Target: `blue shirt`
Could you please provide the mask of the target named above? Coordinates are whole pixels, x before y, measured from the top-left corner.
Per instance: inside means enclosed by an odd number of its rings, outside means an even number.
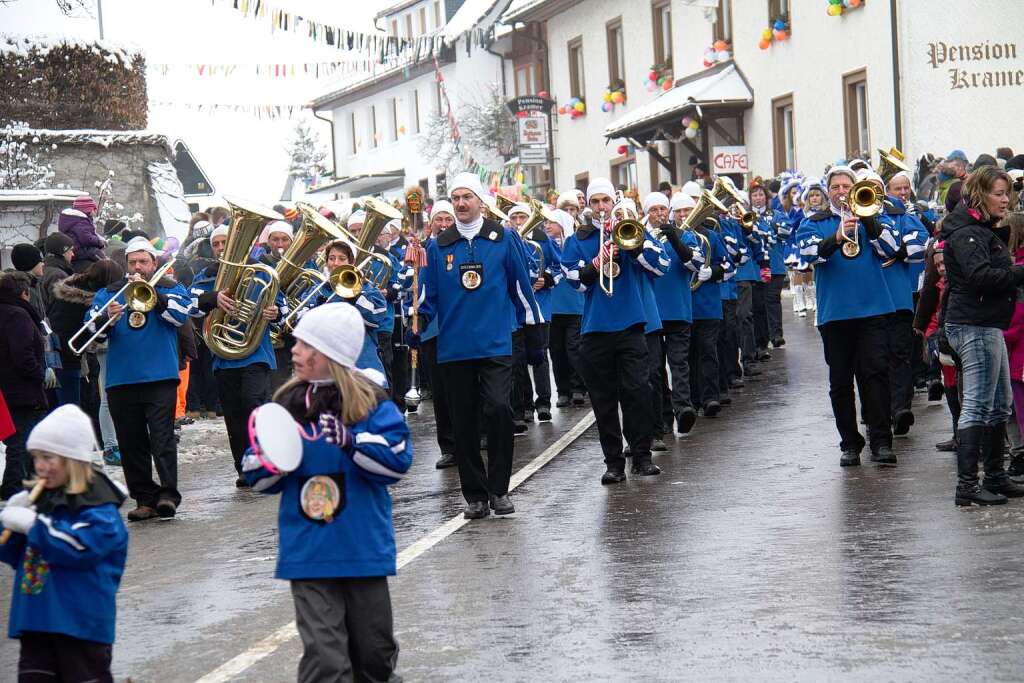
[[[722,319],[723,314],[721,289],[723,281],[727,283],[736,272],[720,235],[717,231],[700,228],[698,233],[708,240],[706,247],[703,240],[698,239],[704,263],[715,271],[715,275],[709,280],[702,283],[697,289],[692,291],[693,320],[716,319]],[[711,253],[709,257],[705,252],[709,246]]]
[[[672,321],[693,322],[693,306],[690,286],[695,272],[704,263],[697,239],[692,231],[686,230],[680,236],[681,241],[692,249],[693,255],[690,261],[682,262],[672,245],[667,243],[663,244],[664,252],[670,263],[663,276],[654,280],[653,284],[655,297],[660,317],[663,322]]]

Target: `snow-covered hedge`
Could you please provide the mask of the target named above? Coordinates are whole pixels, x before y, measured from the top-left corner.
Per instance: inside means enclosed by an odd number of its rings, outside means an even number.
[[[0,122],[25,121],[34,128],[69,129],[143,130],[147,123],[147,101],[144,58],[137,49],[117,46],[108,43],[67,38],[46,38],[0,34]]]

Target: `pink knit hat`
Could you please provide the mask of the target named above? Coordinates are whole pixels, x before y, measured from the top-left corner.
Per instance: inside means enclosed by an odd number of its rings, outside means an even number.
[[[97,203],[89,196],[87,195],[76,198],[71,205],[73,209],[80,211],[88,215],[92,215],[95,214],[98,208]]]

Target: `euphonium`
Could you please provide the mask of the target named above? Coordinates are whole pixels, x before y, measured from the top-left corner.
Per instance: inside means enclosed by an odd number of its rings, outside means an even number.
[[[515,206],[517,202],[499,193],[495,195],[495,204],[500,211],[506,214]]]
[[[534,252],[534,257],[538,264],[538,272],[543,274],[545,265],[542,246],[536,241],[529,238],[536,227],[541,226],[548,221],[558,222],[555,216],[549,211],[541,203],[531,199],[530,203],[533,208],[533,212],[530,216],[518,230],[518,234],[523,240]]]
[[[371,282],[379,289],[385,289],[390,278],[392,269],[391,261],[387,256],[374,251],[377,239],[386,225],[393,220],[401,220],[403,214],[388,203],[367,196],[360,200],[363,204],[366,217],[357,239],[346,229],[343,236],[354,245],[359,258],[356,268],[362,272],[364,279]],[[372,267],[374,263],[378,264],[376,268]]]
[[[729,211],[726,207],[708,191],[704,190],[690,214],[685,218],[681,227],[683,231],[692,230],[702,246],[705,266],[711,257],[711,251],[710,242],[706,236],[695,229],[709,218],[713,218],[715,213]],[[690,287],[693,292],[703,284],[701,280],[692,280]]]

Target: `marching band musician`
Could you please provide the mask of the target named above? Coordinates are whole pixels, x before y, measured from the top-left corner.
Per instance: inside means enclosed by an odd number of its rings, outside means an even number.
[[[770,278],[765,287],[765,308],[768,330],[768,337],[773,347],[778,348],[786,344],[783,333],[781,299],[783,290],[787,281],[784,259],[784,244],[790,235],[791,228],[785,217],[781,212],[768,207],[768,192],[763,184],[755,183],[749,188],[749,196],[752,209],[757,215],[756,230],[762,235],[765,243],[768,247]]]
[[[650,395],[651,419],[653,426],[651,452],[664,452],[668,450],[664,440],[666,428],[662,418],[661,367],[663,360],[662,334],[663,328],[654,288],[654,278],[645,274],[641,280],[642,291],[646,321],[644,332],[647,349],[648,380]],[[659,235],[651,228],[651,219],[648,213],[648,204],[659,212],[659,220],[667,218],[667,208],[668,202],[663,193],[657,192],[658,197],[647,196],[644,201],[645,211],[644,225],[646,234],[645,239],[659,241]],[[618,203],[625,206],[632,212],[624,217],[636,217],[634,201],[627,198]],[[670,262],[663,246],[662,253],[659,257],[661,267],[663,272],[669,268]],[[628,418],[624,415],[624,422]],[[613,209],[613,218],[616,213]]]
[[[278,370],[277,355],[271,341],[271,331],[268,323],[258,346],[246,357],[239,359],[224,359],[213,348],[213,371],[220,400],[226,429],[237,476],[236,487],[247,487],[241,466],[242,458],[249,445],[248,418],[253,409],[270,400],[273,371]],[[216,291],[214,288],[220,264],[217,260],[210,266],[199,271],[193,279],[191,291],[193,317],[202,318],[218,307],[226,313],[233,313],[237,307],[231,291]],[[212,232],[209,239],[214,258],[220,260],[227,245],[229,227],[222,224]],[[277,320],[281,314],[277,303],[283,303],[283,296],[279,295],[278,301],[265,307],[261,315],[269,323]],[[272,234],[280,237],[285,231],[279,225]],[[284,240],[278,240],[279,246]]]
[[[272,267],[276,267],[285,251],[290,247],[294,237],[294,227],[286,221],[275,220],[268,223],[261,232],[258,246],[253,249],[250,262],[258,262]],[[291,348],[294,342],[290,335],[283,335],[283,344],[273,350],[275,364],[271,371],[270,389],[276,390],[291,378]],[[240,455],[233,447],[237,470]],[[245,482],[240,475],[237,481],[242,482],[241,487]],[[306,267],[315,268],[315,264],[306,264]],[[249,411],[246,411],[247,420]]]
[[[889,417],[886,316],[895,310],[882,268],[882,261],[894,256],[898,246],[892,220],[884,215],[858,219],[849,206],[849,194],[856,181],[855,173],[847,166],[838,165],[831,168],[824,179],[830,207],[803,220],[797,230],[796,239],[804,265],[813,265],[820,304],[817,311],[817,325],[823,341],[825,360],[829,368],[829,392],[836,425],[841,437],[841,466],[858,466],[865,439],[859,432],[853,382],[856,377],[873,461],[885,466],[896,466],[897,460],[892,448],[892,435]]]
[[[556,204],[556,208],[565,211],[575,220],[580,212],[579,200],[574,190],[573,192],[564,192],[558,195]]]
[[[397,316],[394,303],[400,300],[406,278],[404,264],[389,249],[394,234],[400,233],[401,223],[399,219],[393,219],[384,226],[372,248],[373,252],[387,258],[390,263],[390,274],[383,290],[373,287],[373,292],[381,295],[387,303],[383,316],[374,330],[368,330],[367,334],[374,337],[374,348],[379,351],[382,371],[387,378],[384,386],[390,387],[392,399],[404,413],[405,407],[405,393],[407,389],[407,366],[404,356],[405,349],[401,322],[400,309]],[[370,271],[376,281],[379,277],[384,266],[377,259],[370,261]],[[351,253],[345,265],[353,265],[354,261]],[[371,283],[364,281],[364,286]]]
[[[477,176],[464,172],[455,177],[450,187],[456,222],[427,246],[428,265],[423,276],[420,313],[428,323],[436,316],[439,325],[438,352],[439,373],[444,373],[455,433],[456,455],[463,495],[468,503],[463,516],[469,520],[489,516],[488,504],[499,516],[516,511],[508,494],[513,454],[513,427],[510,401],[512,374],[512,334],[516,320],[530,328],[543,321],[533,291],[522,244],[513,232],[482,216],[485,193]],[[480,454],[480,416],[481,411],[488,431],[488,460],[486,468]],[[539,348],[528,346],[527,355],[532,359],[541,352]],[[419,346],[419,335],[409,333],[410,346]]]
[[[722,301],[722,324],[719,330],[718,342],[720,405],[730,405],[732,400],[729,393],[746,369],[740,366],[740,345],[739,326],[737,314],[738,289],[735,277],[738,269],[750,260],[750,250],[738,221],[726,212],[719,219],[719,231],[728,255],[735,266],[728,278],[724,279],[720,289]]]
[[[549,322],[549,349],[557,393],[556,407],[566,407],[570,405],[584,405],[586,389],[579,371],[580,361],[580,332],[584,297],[564,277],[560,277],[550,296],[551,317],[545,317]],[[546,228],[549,236],[562,251],[566,241],[572,235],[576,224],[573,212],[566,209],[556,209],[553,214],[557,221],[548,221]],[[575,194],[564,193],[559,198],[560,206],[564,196],[574,212],[578,210]]]
[[[738,263],[735,279],[737,292],[736,314],[744,376],[749,375],[754,363],[772,358],[767,349],[767,340],[759,335],[760,329],[755,319],[758,314],[764,317],[764,296],[762,279],[769,262],[769,256],[761,235],[756,228],[756,223],[748,229],[733,218],[731,222],[740,233],[743,245],[747,252],[746,258]],[[741,196],[749,203],[749,197],[740,191]],[[733,381],[736,386],[741,385]]]
[[[528,430],[528,422],[532,422],[534,413],[533,399],[525,348],[524,330],[521,325],[513,332],[512,341],[513,374],[512,387],[513,429],[515,435],[525,434]],[[533,211],[527,204],[516,204],[507,211],[507,227],[511,228],[519,240],[519,231]],[[535,281],[539,277],[536,271],[534,260],[528,254],[528,263],[531,280]],[[529,251],[521,244],[525,254]]]
[[[606,233],[613,229],[611,218],[615,192],[610,180],[598,177],[589,184],[586,196],[593,218],[566,241],[562,262],[565,275],[571,284],[585,294],[582,324],[581,370],[591,398],[607,470],[601,478],[602,485],[625,481],[625,463],[618,411],[621,404],[624,414],[634,416],[623,423],[633,460],[631,472],[645,476],[660,474],[660,470],[651,460],[651,445],[654,428],[650,413],[647,353],[644,330],[647,320],[644,312],[642,282],[646,272],[659,277],[664,271],[662,248],[656,240],[645,238],[641,247],[622,255]],[[602,262],[619,264],[619,276],[611,279],[613,292],[610,296],[600,287],[598,269]]]
[[[181,500],[177,487],[177,448],[174,436],[174,417],[179,379],[177,329],[190,318],[191,300],[185,287],[167,276],[155,283],[156,306],[148,312],[127,309],[122,301],[110,301],[124,283],[116,283],[97,292],[86,321],[93,332],[109,319],[114,322],[105,333],[108,344],[106,387],[108,404],[120,448],[125,479],[131,497],[136,500],[137,507],[126,515],[129,521],[139,521],[158,517],[173,517]],[[135,237],[125,246],[128,280],[145,281],[151,279],[158,267],[159,253],[145,237]],[[159,485],[153,481],[152,467],[155,463]],[[105,312],[99,313],[108,302]]]

